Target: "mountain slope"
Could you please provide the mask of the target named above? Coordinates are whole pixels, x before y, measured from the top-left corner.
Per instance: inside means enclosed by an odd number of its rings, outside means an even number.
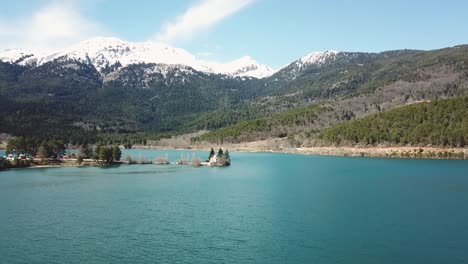
[[[265,81],[277,80],[284,84],[284,88],[271,91],[267,86],[266,91],[270,96],[256,98],[242,107],[243,111],[239,108],[235,110],[240,119],[232,121],[230,116],[222,113],[230,113],[232,110],[219,110],[204,116],[209,123],[197,119],[198,129],[214,129],[222,127],[219,131],[215,130],[200,138],[212,142],[237,142],[254,141],[276,137],[280,134],[287,135],[292,145],[308,146],[313,143],[315,134],[320,130],[338,123],[393,109],[401,106],[427,100],[468,96],[468,45],[426,52],[420,51],[396,51],[377,54],[355,53],[339,53],[336,58],[324,64],[306,67],[295,80],[284,81],[290,71],[286,67]],[[302,117],[298,117],[288,125],[281,122],[280,112],[293,113],[301,107],[308,104],[319,105],[329,110],[317,113],[314,119],[306,124],[301,121]],[[265,129],[255,124],[262,123],[264,116],[271,116],[269,123],[276,124]],[[242,126],[233,125],[237,122],[244,122]]]
[[[0,51],[0,61],[7,62],[15,64],[19,64],[23,65],[30,64],[34,64],[35,62],[35,56],[33,52],[20,49],[10,49],[6,50]]]
[[[75,130],[91,131],[95,130],[107,133],[138,133],[148,131],[166,132],[178,130],[180,126],[201,113],[237,104],[243,100],[250,100],[256,96],[259,79],[254,78],[232,77],[224,75],[208,74],[183,65],[152,64],[135,64],[120,68],[103,78],[90,62],[89,63],[62,57],[35,67],[28,67],[15,64],[0,62],[0,97],[6,101],[0,108],[4,116],[0,130],[19,135],[47,134],[49,136],[70,136],[64,131],[71,131],[79,135]]]
[[[463,147],[468,145],[468,97],[443,100],[439,100],[428,103],[419,103],[399,108],[352,121],[339,124],[323,131],[320,135],[321,138],[333,144],[347,143],[348,144],[380,144],[425,145],[442,146]]]
[[[226,142],[233,143],[237,143],[249,141],[262,140],[269,138],[280,138],[287,137],[291,132],[291,128],[296,126],[307,127],[309,130],[320,114],[329,112],[331,109],[323,106],[315,105],[297,108],[283,113],[277,114],[267,117],[260,118],[248,121],[241,121],[234,125],[219,129],[202,135],[193,139],[196,141],[206,141],[216,143],[221,143]]]
[[[167,132],[174,133],[216,129],[230,126],[240,122],[258,122],[262,124],[262,119],[269,119],[268,130],[259,125],[246,126],[254,129],[237,127],[235,136],[222,135],[224,141],[247,141],[287,135],[294,145],[307,145],[317,131],[335,124],[362,117],[423,100],[432,100],[468,95],[468,45],[433,51],[414,51],[408,50],[377,53],[358,53],[336,52],[314,53],[292,63],[268,78],[259,79],[250,77],[208,73],[186,65],[145,63],[123,65],[119,63],[97,70],[92,60],[74,59],[67,56],[59,56],[55,59],[32,66],[28,64],[0,62],[0,98],[3,102],[0,108],[3,114],[1,131],[16,134],[46,134],[50,136],[66,136],[67,141],[72,134],[82,137],[81,133],[138,134],[148,132]],[[313,119],[293,113],[309,107],[318,107],[327,111],[314,111]],[[282,113],[292,120],[283,123]],[[214,135],[210,140],[221,140]]]
[[[47,135],[51,137],[60,137],[68,140],[72,136],[79,137],[87,132],[81,128],[73,125],[83,118],[92,117],[93,106],[90,102],[94,94],[101,86],[101,77],[94,67],[77,61],[66,60],[47,63],[39,67],[32,68],[23,66],[0,62],[0,76],[9,76],[0,80],[0,97],[3,101],[0,105],[0,112],[2,116],[1,130],[16,135]]]

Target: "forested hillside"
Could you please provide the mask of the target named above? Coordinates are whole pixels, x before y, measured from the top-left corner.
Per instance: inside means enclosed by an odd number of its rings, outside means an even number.
[[[463,147],[468,145],[468,97],[459,98],[414,104],[352,121],[339,124],[320,133],[321,138],[333,144],[368,144],[373,145],[378,144],[407,145],[425,145],[442,146]]]
[[[194,141],[208,141],[218,143],[228,142],[231,143],[236,143],[248,141],[261,140],[273,137],[283,138],[294,133],[294,128],[298,129],[299,128],[310,130],[309,133],[316,132],[311,128],[315,125],[318,115],[329,111],[332,109],[322,106],[313,105],[311,106],[298,108],[284,113],[274,115],[269,117],[261,118],[249,121],[242,121],[235,125],[220,129],[214,131],[200,136],[194,139]]]
[[[410,52],[405,54],[398,59],[380,60],[385,63],[386,67],[374,71],[382,77],[371,78],[371,84],[365,86],[361,92],[348,94],[343,96],[318,99],[309,101],[315,102],[312,107],[318,105],[327,109],[317,114],[312,121],[305,125],[298,125],[293,121],[287,126],[281,125],[273,127],[271,131],[281,131],[283,135],[287,135],[291,145],[296,146],[312,145],[316,137],[316,132],[335,124],[352,120],[374,114],[383,112],[409,104],[427,100],[431,101],[446,98],[454,98],[468,95],[468,51],[467,46],[450,49],[427,52],[416,52],[420,55],[415,55]],[[302,92],[296,92],[289,95],[262,97],[249,104],[245,108],[247,113],[256,113],[251,122],[243,122],[239,125],[229,126],[207,134],[198,139],[214,142],[226,141],[236,143],[240,142],[260,140],[275,136],[267,129],[253,125],[262,122],[262,118],[258,118],[258,113],[267,112],[271,115],[270,119],[277,119],[280,115],[274,115],[274,109],[281,109],[283,105],[287,105],[285,114],[289,111],[293,112],[305,102]],[[224,113],[230,113],[226,110],[219,114],[219,110],[208,118],[209,122],[204,128],[211,129],[227,118],[217,118]],[[244,111],[240,113],[243,121],[249,120]],[[273,121],[271,123],[282,123]]]
[[[185,133],[202,130],[214,131],[195,140],[239,142],[257,140],[273,137],[288,137],[294,145],[306,144],[319,131],[334,124],[390,110],[414,102],[458,97],[468,95],[468,45],[433,51],[416,51],[408,50],[377,53],[358,53],[334,52],[313,54],[292,63],[268,78],[261,79],[205,73],[184,65],[139,64],[110,68],[100,72],[89,62],[63,58],[59,58],[39,66],[23,66],[19,64],[0,62],[0,132],[21,136],[37,136],[76,142],[93,142],[101,140],[143,142],[147,139],[156,139],[169,134]]]
[[[361,53],[339,53],[331,60],[325,60],[324,64],[306,66],[298,70],[295,62],[264,81],[266,96],[260,96],[253,100],[245,101],[236,107],[227,107],[203,114],[185,124],[188,130],[206,129],[211,130],[232,125],[238,122],[251,120],[283,112],[311,104],[328,104],[334,108],[334,116],[319,117],[323,123],[334,123],[392,109],[412,102],[424,100],[433,100],[468,95],[468,46],[462,46],[452,48],[426,52],[418,51],[398,51],[375,54]]]

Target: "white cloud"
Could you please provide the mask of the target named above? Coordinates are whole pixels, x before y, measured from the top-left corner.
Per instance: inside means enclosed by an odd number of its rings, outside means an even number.
[[[0,20],[0,49],[13,48],[22,48],[36,50],[45,50],[49,51],[59,49],[87,38],[105,34],[104,27],[98,23],[90,20],[81,15],[78,8],[71,2],[65,3],[53,3],[46,6],[34,13],[22,18],[16,18],[12,20]]]
[[[254,2],[256,0],[200,0],[200,2],[186,10],[185,13],[180,16],[173,22],[166,24],[163,28],[162,32],[158,33],[156,37],[156,40],[168,43],[172,43],[179,40],[186,40],[192,38],[195,34],[212,26],[219,22],[223,19],[234,14],[243,8]]]

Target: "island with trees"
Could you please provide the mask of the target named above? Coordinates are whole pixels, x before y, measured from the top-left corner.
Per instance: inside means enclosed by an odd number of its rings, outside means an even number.
[[[175,162],[170,162],[168,156],[158,156],[153,160],[149,160],[142,156],[137,160],[128,155],[122,160],[122,154],[121,147],[117,145],[92,145],[84,144],[78,147],[75,145],[73,150],[68,149],[69,145],[60,140],[48,140],[32,137],[17,137],[9,140],[5,152],[5,156],[0,158],[0,171],[16,168],[41,167],[87,166],[104,166],[125,164],[129,165],[136,164],[145,165],[149,164],[162,165],[172,164],[179,165],[191,165],[195,167],[205,166],[214,167],[219,167],[230,166],[231,162],[230,154],[228,150],[224,151],[220,148],[216,154],[212,147],[207,160],[203,162],[199,157],[193,156],[190,163],[188,157],[182,157]]]
[[[222,148],[219,149],[217,154],[212,147],[208,158],[204,163],[201,163],[206,166],[221,167],[230,166],[231,162],[229,151],[227,149],[224,153]]]

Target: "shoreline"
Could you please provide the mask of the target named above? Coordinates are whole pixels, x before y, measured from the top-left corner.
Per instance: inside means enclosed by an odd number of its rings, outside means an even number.
[[[297,148],[289,147],[281,147],[271,148],[267,141],[256,141],[246,143],[234,144],[216,145],[215,149],[219,147],[233,152],[256,153],[279,153],[305,155],[327,156],[334,157],[357,157],[380,158],[426,159],[454,159],[452,160],[468,159],[468,147],[464,148],[452,147],[437,147],[401,146],[374,146],[370,147],[342,146],[299,147]],[[204,145],[192,145],[184,147],[179,146],[175,147],[167,146],[143,146],[135,145],[133,149],[163,150],[204,151],[209,151],[211,147]]]
[[[464,154],[464,158],[468,160],[468,148],[448,147],[450,148],[438,147],[398,146],[377,146],[367,147],[337,146],[303,147],[294,148],[292,147],[282,147],[272,148],[262,143],[263,141],[250,142],[237,144],[216,145],[215,149],[220,148],[234,152],[253,153],[278,153],[291,154],[310,155],[338,157],[342,156],[359,157],[373,157],[378,158],[382,157],[407,158],[425,158],[430,159],[429,153],[436,154],[431,159],[461,159],[454,157],[437,157],[438,153]],[[149,150],[190,151],[208,151],[212,148],[204,145],[192,145],[183,147],[179,146],[156,146],[152,145],[148,146],[139,145],[135,145],[131,150]],[[93,162],[84,160],[84,164],[77,165],[66,164],[65,166],[92,166],[96,164],[88,164]],[[37,165],[34,167],[43,166],[48,166],[52,167],[57,166],[63,167],[64,165],[55,165]],[[63,163],[77,162],[70,159]],[[118,164],[126,164],[124,161]],[[418,154],[415,157],[414,153]]]
[[[217,145],[216,148],[220,147],[234,152],[251,153],[271,153],[301,155],[326,156],[333,157],[354,157],[377,158],[410,159],[443,160],[468,160],[468,148],[421,147],[405,146],[391,147],[385,146],[363,147],[353,147],[345,146],[339,147],[335,146],[311,147],[305,147],[295,148],[289,147],[269,148],[264,140],[263,141],[252,142],[237,144],[228,144],[221,146]],[[43,168],[80,167],[90,167],[109,166],[100,164],[94,161],[86,160],[82,163],[78,164],[76,159],[67,159],[69,160],[53,161],[53,164],[34,164],[24,169]],[[177,146],[178,147],[162,146],[143,146],[135,145],[133,149],[151,150],[194,151],[208,151],[212,148],[204,145],[193,145],[185,147]],[[130,164],[126,162],[118,162],[111,165],[161,165],[156,163],[146,164]],[[12,168],[13,169],[22,169],[24,168]]]
[[[405,146],[371,146],[367,147],[353,146],[322,146],[300,147],[283,147],[283,142],[277,142],[276,139],[273,145],[271,140],[265,140],[263,141],[256,141],[234,144],[230,143],[221,145],[217,144],[209,145],[202,144],[198,145],[180,145],[176,146],[164,145],[135,145],[130,149],[126,149],[121,146],[121,150],[145,150],[198,151],[209,151],[212,147],[216,150],[220,148],[234,152],[255,153],[275,153],[296,154],[307,155],[330,156],[373,157],[394,157],[406,153],[405,158],[423,158],[427,156],[423,154],[433,153],[437,155],[439,153],[454,153],[458,154],[463,152],[465,156],[464,158],[468,160],[468,147],[457,147]],[[89,165],[95,161],[85,160],[81,166]],[[422,150],[422,155],[413,157],[415,152],[418,154]],[[76,162],[72,158],[65,161]],[[5,148],[0,148],[0,151],[5,151]],[[440,157],[446,159],[450,157]],[[412,153],[410,156],[406,155]]]

